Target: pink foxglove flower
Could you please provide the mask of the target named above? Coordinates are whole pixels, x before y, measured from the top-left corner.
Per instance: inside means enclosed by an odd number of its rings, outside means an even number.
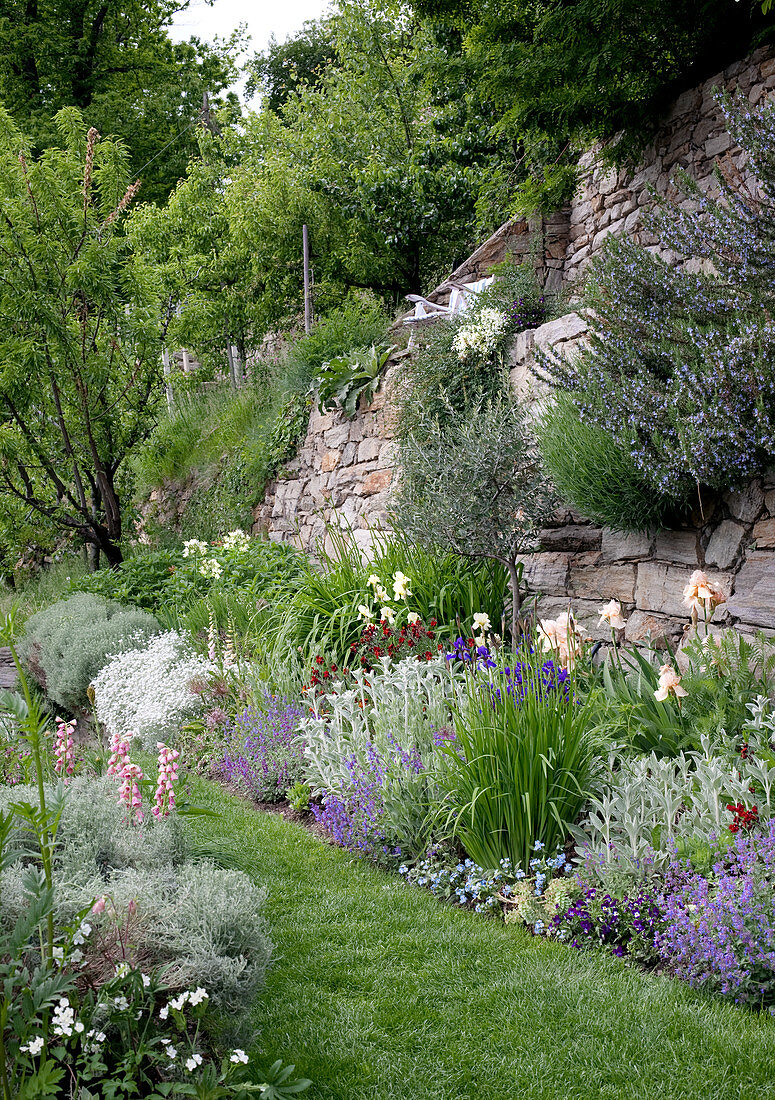
[[[141,824],[144,819],[144,812],[142,808],[142,800],[139,783],[143,778],[143,773],[139,765],[131,763],[127,757],[120,774],[122,782],[119,791],[119,799],[126,806],[130,823]]]
[[[55,771],[58,776],[64,777],[65,784],[69,783],[75,769],[75,756],[73,735],[76,725],[76,720],[72,720],[68,723],[60,717],[56,717],[55,747]]]
[[[155,793],[155,801],[152,811],[155,817],[160,818],[168,816],[175,808],[175,797],[174,784],[178,777],[178,759],[180,755],[179,751],[168,747],[162,742],[157,742],[157,747],[159,751],[157,785]]]

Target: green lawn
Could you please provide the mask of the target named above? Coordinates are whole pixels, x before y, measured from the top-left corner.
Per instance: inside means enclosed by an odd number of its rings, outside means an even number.
[[[267,913],[276,950],[274,966],[254,1012],[262,1052],[292,1062],[315,1083],[305,1097],[335,1100],[586,1100],[603,1097],[612,1100],[731,1100],[775,1097],[775,1020],[712,1001],[671,980],[628,970],[615,959],[580,954],[562,945],[534,939],[517,928],[455,910],[329,846],[279,816],[260,813],[206,781],[192,781],[193,801],[219,811],[219,819],[193,818],[192,828],[201,840],[226,839],[229,849],[268,891]]]

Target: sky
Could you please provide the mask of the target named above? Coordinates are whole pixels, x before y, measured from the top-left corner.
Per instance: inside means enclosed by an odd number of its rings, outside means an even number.
[[[200,0],[192,0],[188,9],[177,15],[170,33],[175,40],[184,40],[193,35],[209,41],[215,36],[226,37],[241,23],[247,24],[251,40],[249,47],[250,53],[262,50],[268,43],[273,34],[278,41],[283,41],[288,35],[301,28],[304,21],[321,17],[329,7],[329,0],[240,0],[218,0],[211,6]]]

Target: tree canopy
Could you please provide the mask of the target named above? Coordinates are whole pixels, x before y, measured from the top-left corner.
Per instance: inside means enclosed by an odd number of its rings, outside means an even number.
[[[167,34],[174,15],[189,4],[183,0],[0,0],[0,100],[31,140],[34,149],[40,150],[59,140],[52,120],[61,107],[74,107],[103,135],[123,138],[129,150],[131,171],[143,177],[143,196],[154,201],[163,200],[184,172],[188,159],[197,152],[194,128],[201,111],[204,91],[236,115],[240,109],[233,93],[219,101],[217,96],[235,80],[239,36],[209,45],[194,38],[184,43],[174,43]]]
[[[559,197],[550,184],[564,181],[560,168],[574,164],[582,147],[594,140],[605,140],[618,157],[635,149],[677,95],[743,57],[752,47],[771,38],[775,27],[775,12],[763,13],[760,0],[645,0],[636,4],[629,0],[520,0],[507,4],[483,0],[409,0],[414,11],[432,24],[457,28],[463,36],[463,49],[474,70],[472,96],[487,100],[497,113],[497,129],[521,144],[520,164],[543,184],[550,204]],[[513,173],[512,183],[519,184],[526,171]]]

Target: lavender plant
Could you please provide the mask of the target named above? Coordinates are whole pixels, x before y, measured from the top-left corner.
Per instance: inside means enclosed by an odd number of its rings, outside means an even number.
[[[283,799],[287,790],[304,777],[304,743],[298,737],[298,726],[304,712],[299,705],[282,698],[266,695],[261,705],[251,706],[237,713],[225,729],[225,748],[218,769],[223,776],[245,788],[259,801],[275,802]]]
[[[405,749],[392,738],[388,751],[381,753],[368,741],[362,753],[346,757],[343,762],[351,782],[337,792],[325,791],[322,797],[322,806],[311,805],[314,816],[336,843],[352,851],[364,854],[381,862],[395,860],[406,854],[412,855],[422,849],[426,836],[425,828],[431,807],[434,785],[416,748]]]
[[[739,172],[726,165],[716,171],[716,188],[701,189],[684,175],[678,177],[679,201],[660,204],[653,220],[664,246],[674,253],[665,258],[622,237],[609,236],[604,253],[594,268],[587,293],[589,346],[569,358],[549,353],[541,359],[540,368],[555,386],[567,392],[584,424],[606,431],[631,458],[636,472],[658,495],[684,506],[701,499],[703,487],[726,489],[764,470],[771,461],[775,440],[775,327],[772,322],[772,259],[775,246],[775,109],[771,104],[753,112],[745,100],[719,96],[719,106],[733,138],[741,145],[758,180],[747,184]],[[690,256],[692,263],[675,263]]]

